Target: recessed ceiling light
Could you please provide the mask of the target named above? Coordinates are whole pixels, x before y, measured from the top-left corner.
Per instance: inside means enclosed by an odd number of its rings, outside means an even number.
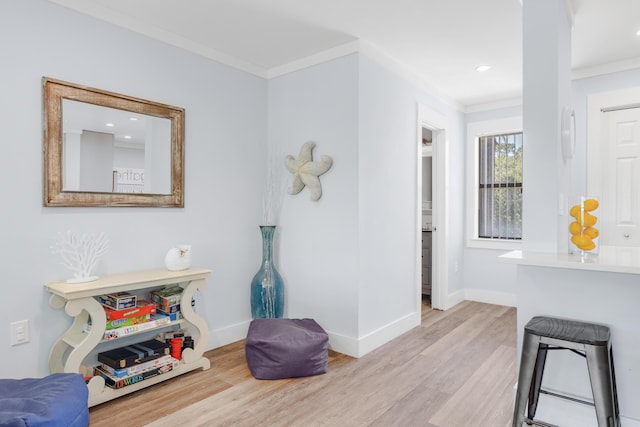
[[[640,31],[639,29],[636,33],[637,36],[640,36]]]
[[[130,119],[129,117],[130,121],[136,121],[139,119],[136,117],[130,117]]]
[[[110,127],[114,127],[114,124],[112,123],[106,123],[105,126]]]
[[[487,65],[480,65],[476,67],[475,70],[479,72],[483,72],[487,71],[491,69],[491,66]]]
[[[124,138],[127,139],[131,139],[133,138],[129,135],[125,135]]]

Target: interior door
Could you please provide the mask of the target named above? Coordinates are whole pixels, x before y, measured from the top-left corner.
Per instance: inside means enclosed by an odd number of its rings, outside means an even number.
[[[640,108],[628,108],[603,113],[603,146],[602,155],[604,180],[600,206],[602,223],[601,222],[600,239],[602,245],[625,246],[640,246],[640,184]]]

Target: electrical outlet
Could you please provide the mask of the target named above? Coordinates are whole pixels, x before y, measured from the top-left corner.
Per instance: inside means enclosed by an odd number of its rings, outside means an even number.
[[[10,333],[11,345],[13,346],[29,342],[29,324],[28,320],[21,320],[23,321],[10,322]]]

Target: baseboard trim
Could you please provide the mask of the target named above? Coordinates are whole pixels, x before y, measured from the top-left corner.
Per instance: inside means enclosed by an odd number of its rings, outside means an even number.
[[[209,342],[208,349],[213,349],[242,340],[246,338],[250,322],[250,320],[243,322],[219,329],[209,330],[208,338]]]
[[[354,357],[361,357],[408,331],[421,324],[421,313],[411,313],[403,317],[363,336],[356,340],[357,344],[357,351],[345,353]]]
[[[415,327],[421,325],[421,313],[410,313],[405,316],[390,323],[359,338],[350,337],[329,331],[327,331],[329,338],[329,345],[331,349],[337,352],[354,357],[359,358]],[[464,289],[448,295],[446,301],[446,310],[466,300],[515,307],[516,298],[514,294],[472,289]],[[213,349],[245,339],[249,328],[250,320],[226,327],[209,331],[208,337],[209,341],[208,349]]]
[[[513,307],[516,307],[516,294],[500,292],[466,288],[464,291],[464,299],[467,300],[491,304]]]
[[[329,338],[329,347],[335,351],[352,357],[359,358],[381,346],[411,329],[421,324],[421,314],[415,313],[410,313],[404,317],[374,331],[358,339],[327,331]],[[209,331],[209,342],[208,349],[213,349],[245,339],[248,331],[249,325],[251,321],[246,321],[224,328]]]
[[[448,295],[446,299],[446,303],[445,310],[449,309],[462,302],[466,299],[465,292],[464,290],[460,290],[462,291],[457,291]]]

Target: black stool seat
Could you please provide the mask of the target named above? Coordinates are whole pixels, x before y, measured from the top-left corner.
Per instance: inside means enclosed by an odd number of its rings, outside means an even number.
[[[535,316],[525,326],[525,332],[544,337],[585,344],[600,346],[604,346],[608,345],[610,338],[610,329],[606,326],[576,321],[540,316]]]
[[[531,319],[525,326],[513,421],[513,427],[522,427],[522,423],[533,424],[539,398],[541,392],[583,403],[590,404],[595,407],[599,427],[620,427],[620,423],[618,405],[610,330],[607,326],[566,319],[537,316]],[[570,350],[586,358],[593,396],[593,403],[545,391],[541,387],[547,353],[551,350]]]

